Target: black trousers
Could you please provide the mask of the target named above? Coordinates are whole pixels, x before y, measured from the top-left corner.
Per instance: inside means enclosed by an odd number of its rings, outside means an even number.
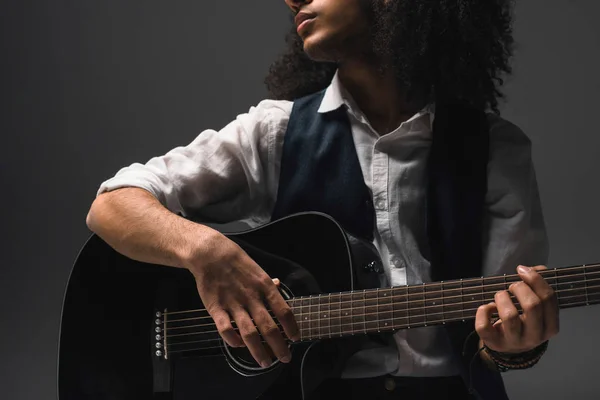
[[[310,400],[329,400],[333,399],[356,400],[381,400],[385,399],[410,400],[422,399],[449,400],[470,400],[475,398],[469,394],[461,377],[425,377],[421,378],[405,377],[381,376],[381,377],[357,379],[328,379],[310,396]]]

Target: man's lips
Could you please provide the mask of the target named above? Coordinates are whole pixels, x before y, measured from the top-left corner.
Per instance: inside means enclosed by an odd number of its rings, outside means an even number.
[[[295,18],[295,23],[298,29],[299,28],[301,24],[302,26],[302,23],[308,20],[313,19],[316,15],[311,13],[305,12],[301,12],[297,14]]]

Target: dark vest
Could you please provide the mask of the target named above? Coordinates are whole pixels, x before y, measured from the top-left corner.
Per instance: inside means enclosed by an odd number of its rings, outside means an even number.
[[[428,163],[427,226],[430,249],[433,281],[481,276],[483,253],[483,224],[485,195],[487,191],[487,167],[489,156],[489,126],[485,113],[455,104],[436,104],[432,143]],[[370,192],[365,184],[351,132],[350,124],[345,107],[326,113],[317,113],[325,91],[295,100],[284,140],[278,193],[272,216],[274,220],[299,212],[316,211],[330,214],[347,232],[372,242],[375,226],[375,215]],[[475,330],[473,321],[445,326],[457,357],[461,360],[462,376],[473,391],[485,400],[507,400],[506,394],[500,374],[485,367],[478,356],[474,357],[478,340],[476,334],[466,343],[467,336]]]

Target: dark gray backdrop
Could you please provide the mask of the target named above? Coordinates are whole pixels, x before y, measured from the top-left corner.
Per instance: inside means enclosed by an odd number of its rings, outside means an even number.
[[[142,161],[190,141],[204,128],[219,129],[239,113],[245,112],[265,95],[262,80],[273,57],[283,48],[282,36],[288,25],[284,1],[126,1],[54,0],[50,2],[23,0],[4,3],[0,15],[2,82],[0,185],[2,250],[0,340],[0,397],[7,399],[52,399],[56,397],[56,362],[59,315],[64,288],[74,257],[88,235],[84,218],[100,182],[134,161]],[[533,140],[535,160],[552,247],[550,267],[600,261],[597,175],[600,170],[597,118],[598,110],[600,29],[596,21],[600,3],[593,0],[529,0],[517,6],[516,36],[520,47],[515,64],[515,77],[508,82],[509,101],[503,115],[523,128]],[[599,398],[600,382],[597,376],[600,353],[597,341],[600,318],[598,306],[565,311],[561,314],[562,331],[537,369],[505,375],[511,398],[584,399]]]

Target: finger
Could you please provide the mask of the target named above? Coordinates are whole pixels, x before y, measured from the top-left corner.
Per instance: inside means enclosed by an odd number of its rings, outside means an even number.
[[[522,322],[522,339],[524,347],[534,347],[543,341],[544,331],[544,312],[541,300],[529,286],[524,282],[518,282],[510,285],[509,291],[514,294],[521,307],[523,312],[520,318]]]
[[[249,307],[250,313],[259,331],[260,332],[275,356],[280,360],[285,363],[289,362],[291,359],[291,354],[287,344],[283,336],[275,322],[262,303],[259,302]]]
[[[501,345],[502,338],[498,331],[494,328],[492,320],[493,313],[496,311],[496,305],[494,302],[478,307],[475,320],[475,329],[481,340],[489,346],[493,348],[498,347]]]
[[[272,285],[265,290],[265,299],[276,318],[281,324],[287,337],[294,341],[300,340],[299,330],[292,310],[288,303],[283,298],[275,286]]]
[[[212,311],[211,315],[216,325],[218,331],[220,335],[230,347],[243,347],[244,343],[240,335],[236,332],[231,323],[231,318],[229,314],[223,309]]]
[[[495,301],[499,317],[502,321],[501,325],[505,343],[510,347],[514,347],[519,346],[522,332],[522,323],[519,317],[519,313],[512,300],[508,291],[503,290],[496,293],[495,297]]]
[[[263,344],[259,333],[246,310],[242,309],[238,309],[232,313],[240,335],[246,346],[255,360],[263,367],[266,368],[272,364],[272,360],[269,356]]]
[[[547,269],[545,266],[537,266],[532,268],[528,268],[520,265],[517,270],[522,280],[529,285],[540,300],[542,304],[544,327],[544,340],[548,339],[558,333],[559,329],[559,310],[557,297],[555,292],[548,282],[537,272]]]
[[[274,278],[273,280],[272,278],[273,283],[277,286],[281,285],[280,284],[280,280],[278,278]]]

